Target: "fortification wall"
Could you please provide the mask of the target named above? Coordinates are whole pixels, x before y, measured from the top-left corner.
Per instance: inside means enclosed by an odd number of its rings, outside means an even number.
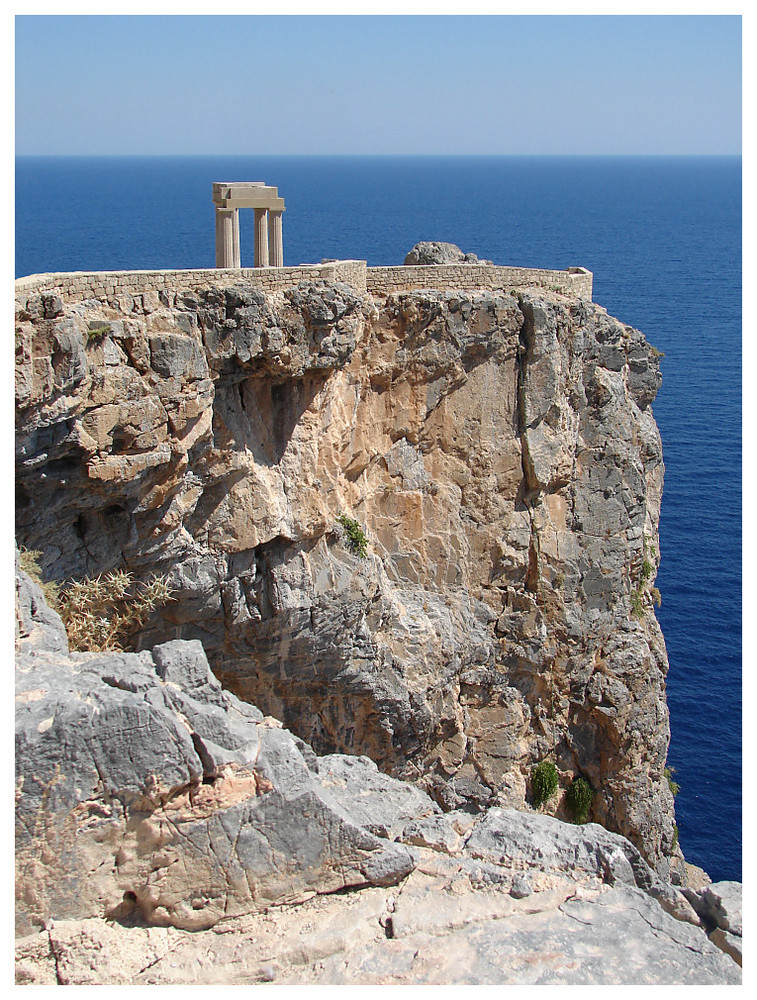
[[[454,288],[496,290],[527,286],[549,288],[591,300],[593,275],[584,268],[569,268],[564,271],[474,264],[376,267],[367,268],[365,260],[347,260],[280,268],[200,269],[149,271],[113,271],[46,273],[17,279],[15,285],[16,298],[25,302],[36,295],[55,294],[65,301],[96,299],[117,305],[126,311],[157,308],[159,300],[171,305],[176,294],[191,292],[213,285],[223,287],[242,282],[265,291],[285,290],[305,281],[345,282],[361,292],[379,296],[422,289],[448,291]]]
[[[367,291],[375,296],[383,296],[396,292],[403,292],[418,289],[448,290],[456,288],[494,290],[525,286],[535,286],[557,290],[588,299],[592,298],[593,274],[584,268],[570,268],[566,270],[555,270],[474,264],[452,264],[448,265],[435,265],[372,267],[367,269]]]
[[[15,280],[16,299],[42,294],[56,294],[66,302],[90,298],[114,302],[129,297],[133,299],[146,295],[150,297],[195,291],[213,285],[223,287],[242,282],[265,291],[275,291],[291,288],[304,281],[325,280],[329,282],[346,282],[362,292],[366,292],[366,261],[348,260],[319,264],[277,268],[205,269],[193,269],[150,271],[111,271],[51,273],[34,275]]]

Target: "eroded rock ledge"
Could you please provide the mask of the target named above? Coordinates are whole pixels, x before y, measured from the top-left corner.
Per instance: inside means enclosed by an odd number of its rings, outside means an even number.
[[[577,774],[596,789],[590,818],[628,838],[662,877],[683,878],[674,831],[673,800],[663,773],[669,737],[665,691],[666,655],[650,594],[658,559],[657,530],[663,470],[660,440],[650,407],[660,381],[656,355],[641,335],[590,302],[546,291],[406,293],[374,299],[344,284],[311,283],[269,294],[242,285],[111,304],[97,300],[64,303],[53,295],[21,297],[17,305],[17,540],[43,552],[43,572],[58,581],[122,566],[141,577],[168,572],[177,599],[153,619],[140,641],[145,650],[173,639],[200,639],[225,691],[277,718],[319,753],[367,754],[384,772],[415,782],[445,811],[529,806],[532,764],[550,755],[556,761],[562,786],[546,810],[565,818],[562,792]],[[352,553],[337,523],[341,513],[359,520],[369,540],[367,559]],[[123,672],[153,669],[141,653]]]
[[[197,641],[171,641],[137,654],[69,654],[60,620],[46,605],[41,590],[22,572],[17,573],[17,982],[25,984],[314,983],[738,983],[741,924],[740,886],[730,883],[684,892],[662,882],[629,841],[594,824],[571,826],[551,817],[494,807],[479,815],[458,811],[446,813],[420,789],[381,773],[367,757],[319,756],[274,720],[220,688]]]

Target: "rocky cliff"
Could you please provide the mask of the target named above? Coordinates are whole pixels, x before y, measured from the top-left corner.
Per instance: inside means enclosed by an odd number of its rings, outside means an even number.
[[[123,566],[142,578],[167,572],[176,598],[155,615],[137,641],[144,649],[175,639],[200,639],[225,691],[277,718],[318,753],[366,754],[387,774],[415,782],[444,810],[531,806],[531,766],[546,757],[556,762],[562,787],[542,810],[566,817],[563,792],[575,776],[586,776],[595,791],[589,818],[627,837],[663,877],[680,871],[671,794],[663,772],[669,736],[665,691],[666,655],[652,605],[663,467],[659,436],[650,407],[660,382],[656,355],[641,335],[589,301],[523,288],[512,293],[420,291],[374,299],[343,284],[306,283],[282,292],[209,285],[196,293],[65,302],[53,293],[17,299],[17,542],[42,553],[44,575],[58,581]],[[339,517],[358,522],[368,541],[361,557]]]

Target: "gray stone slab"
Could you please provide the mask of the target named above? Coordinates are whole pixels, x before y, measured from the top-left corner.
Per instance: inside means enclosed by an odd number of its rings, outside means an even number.
[[[617,883],[649,889],[658,881],[639,853],[628,840],[595,824],[572,825],[546,815],[491,808],[476,825],[465,846],[465,855],[507,864],[518,863],[558,872],[581,872],[599,877],[612,884]]]
[[[443,893],[434,905],[415,906],[412,925],[406,920],[399,938],[327,958],[309,978],[293,977],[281,981],[340,984],[464,985],[675,985],[739,984],[742,976],[736,963],[717,949],[700,930],[675,920],[640,890],[617,886],[594,899],[570,899],[557,906],[531,904],[533,899],[513,900],[505,896],[502,905],[526,904],[536,912],[514,915],[511,909],[506,919],[476,919],[451,927],[439,923]],[[446,912],[454,914],[451,897]]]
[[[423,792],[413,786],[386,775],[379,771],[375,763],[369,757],[334,754],[319,758],[317,780],[325,791],[342,809],[352,822],[379,836],[394,839],[400,836],[410,821],[440,813],[440,807]]]
[[[64,653],[48,649],[21,649],[18,654],[16,727],[18,920],[21,933],[46,920],[110,915],[121,918],[135,908],[148,923],[189,928],[209,927],[223,917],[354,885],[389,885],[405,877],[415,865],[408,848],[383,841],[350,819],[315,779],[298,747],[305,745],[277,723],[223,691],[212,674],[200,642],[171,641],[156,648],[155,653]],[[35,599],[34,588],[23,578],[20,585],[26,619]],[[426,798],[411,787],[408,802]]]

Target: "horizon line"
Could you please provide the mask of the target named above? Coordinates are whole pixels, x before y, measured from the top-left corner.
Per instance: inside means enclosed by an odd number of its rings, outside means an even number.
[[[343,153],[131,153],[15,153],[13,158],[69,158],[73,159],[146,158],[176,159],[183,158],[209,159],[226,158],[267,158],[306,158],[422,158],[426,159],[447,158],[629,158],[742,158],[742,152],[719,153],[668,152],[626,153]]]

